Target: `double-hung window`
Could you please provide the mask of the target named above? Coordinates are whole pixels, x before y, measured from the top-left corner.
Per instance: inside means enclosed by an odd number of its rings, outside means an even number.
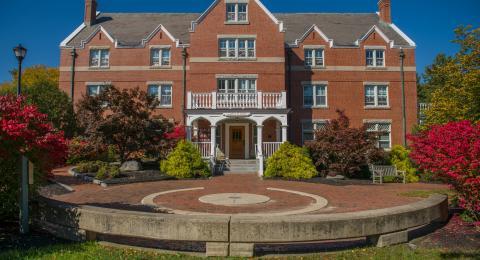
[[[310,67],[323,67],[324,65],[324,49],[305,49],[305,66]]]
[[[170,66],[171,64],[171,52],[169,48],[152,48],[151,51],[151,64],[149,65],[156,67],[166,66]]]
[[[95,68],[108,68],[109,66],[109,57],[110,57],[109,53],[109,49],[91,49],[90,52],[90,67]]]
[[[256,57],[256,45],[254,39],[236,39],[233,38],[229,39],[219,39],[219,54],[220,58],[239,59],[250,59]]]
[[[390,149],[391,147],[391,123],[377,122],[366,123],[368,133],[369,132],[374,132],[378,133],[378,142],[377,144],[379,148],[386,149]]]
[[[366,85],[365,88],[365,107],[388,107],[389,105],[388,90],[388,86],[386,85]]]
[[[156,97],[159,102],[159,106],[162,107],[171,107],[172,105],[172,85],[167,84],[163,84],[161,85],[149,85],[148,88],[148,94],[152,96]]]
[[[229,22],[235,23],[236,22],[247,22],[248,20],[248,7],[246,3],[228,3],[226,6],[226,21]]]
[[[385,67],[385,50],[381,49],[367,49],[366,52],[366,63],[367,67]]]
[[[315,85],[307,84],[303,86],[304,94],[304,107],[327,107],[327,86],[325,85]]]
[[[224,94],[231,93],[231,94],[238,93],[255,93],[256,91],[256,79],[219,79],[218,82],[218,93]]]
[[[322,129],[327,125],[327,121],[325,120],[322,120],[318,121],[306,121],[302,122],[302,141],[305,142],[311,141],[315,139],[315,132]]]
[[[107,85],[88,85],[87,88],[87,95],[92,97],[97,96],[103,92],[107,87]]]

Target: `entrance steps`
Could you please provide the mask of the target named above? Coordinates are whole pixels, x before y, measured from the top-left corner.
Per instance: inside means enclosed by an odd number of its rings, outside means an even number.
[[[258,163],[256,159],[250,160],[243,160],[229,159],[231,160],[227,160],[224,172],[224,174],[245,173],[257,173],[258,171]]]

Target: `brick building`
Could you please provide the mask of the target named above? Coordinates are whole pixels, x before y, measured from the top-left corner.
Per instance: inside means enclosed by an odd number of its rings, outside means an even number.
[[[380,147],[388,148],[403,141],[400,49],[405,53],[405,80],[407,131],[417,122],[415,43],[392,23],[390,0],[380,0],[378,13],[368,14],[286,13],[273,14],[258,0],[215,0],[209,8],[201,14],[185,13],[99,13],[96,0],[86,0],[84,23],[61,43],[60,88],[74,97],[75,103],[85,95],[94,95],[110,84],[122,88],[138,87],[160,98],[158,113],[187,127],[189,137],[199,145],[205,157],[215,154],[217,147],[232,159],[262,158],[271,154],[284,141],[288,140],[298,144],[313,138],[313,132],[328,120],[337,117],[336,110],[343,109],[350,118],[354,126],[368,124],[370,131],[385,130],[379,142]]]

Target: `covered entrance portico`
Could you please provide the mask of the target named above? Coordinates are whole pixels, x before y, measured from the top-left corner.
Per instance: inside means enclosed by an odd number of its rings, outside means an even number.
[[[186,128],[187,132],[187,138],[197,145],[204,158],[209,158],[214,164],[217,151],[223,152],[227,159],[257,159],[259,164],[259,174],[263,176],[263,164],[264,160],[273,154],[279,147],[281,143],[287,141],[287,110],[283,111],[258,111],[242,112],[220,111],[208,111],[208,114],[202,113],[207,111],[190,110],[188,112]]]

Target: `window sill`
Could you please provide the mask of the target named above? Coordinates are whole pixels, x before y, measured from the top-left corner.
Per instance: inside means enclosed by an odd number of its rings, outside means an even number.
[[[224,24],[227,25],[248,25],[250,24],[249,21],[225,21]]]
[[[150,69],[155,70],[165,70],[172,69],[172,66],[170,65],[166,66],[150,66]]]
[[[224,62],[246,62],[257,61],[257,60],[256,56],[255,58],[219,58],[219,61]]]
[[[383,66],[383,67],[367,66],[366,69],[369,70],[377,70],[382,71],[387,70],[387,67]]]
[[[326,68],[326,66],[311,66],[305,65],[306,70],[307,69],[314,70],[325,70]]]
[[[156,109],[171,109],[174,107],[171,105],[165,105],[163,106],[162,104],[161,106],[157,106]]]
[[[326,110],[330,108],[327,106],[305,106],[302,108],[307,109],[321,109]]]
[[[110,68],[110,66],[105,66],[107,67],[89,67],[89,70],[109,70]]]
[[[365,106],[364,109],[367,110],[389,110],[392,108],[389,106]]]

